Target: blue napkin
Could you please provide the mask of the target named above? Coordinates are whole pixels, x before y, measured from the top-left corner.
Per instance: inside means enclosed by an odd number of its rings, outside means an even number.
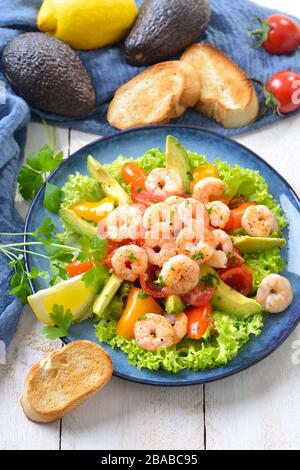
[[[284,56],[271,56],[262,49],[257,50],[250,47],[251,40],[246,33],[247,23],[250,18],[257,16],[264,18],[275,12],[246,0],[211,0],[212,16],[204,41],[216,46],[229,55],[250,76],[264,81],[275,72],[286,69],[291,69],[300,74],[300,51]],[[117,88],[144,69],[127,65],[122,55],[122,44],[103,49],[79,53],[91,76],[97,95],[97,107],[84,119],[70,119],[33,110],[32,119],[42,117],[60,126],[73,128],[101,135],[108,135],[118,132],[109,126],[106,120],[108,104]],[[25,102],[14,94],[6,81],[6,103],[0,106],[0,232],[22,231],[22,221],[13,207],[13,203],[18,167],[22,159],[25,140],[25,129],[30,117],[29,109]],[[42,0],[11,0],[0,4],[0,53],[8,41],[20,33],[36,30],[36,16]],[[9,342],[15,330],[21,308],[17,300],[7,296],[9,271],[6,260],[0,256],[0,339]],[[230,136],[258,128],[281,119],[280,117],[268,115],[259,121],[242,129],[227,130],[212,120],[208,120],[193,110],[188,110],[185,115],[175,121],[181,124],[201,126]],[[3,72],[0,65],[0,80],[3,80]],[[137,0],[136,3],[140,6],[143,0]],[[6,236],[5,241],[11,239]]]

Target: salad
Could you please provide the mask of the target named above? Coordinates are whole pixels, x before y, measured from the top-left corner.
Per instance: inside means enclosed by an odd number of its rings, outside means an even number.
[[[288,280],[279,274],[285,266],[279,252],[285,245],[283,230],[287,223],[283,211],[269,192],[267,183],[257,171],[229,164],[219,159],[212,164],[202,155],[186,150],[174,136],[168,136],[165,152],[153,148],[137,159],[120,156],[111,164],[102,165],[89,155],[87,165],[90,176],[71,174],[62,189],[63,199],[59,214],[65,229],[58,237],[62,247],[80,243],[81,251],[61,261],[50,288],[28,297],[28,301],[39,318],[53,328],[62,328],[55,320],[62,313],[59,309],[68,307],[69,324],[93,317],[96,339],[125,352],[131,365],[152,370],[162,369],[175,373],[183,369],[201,370],[225,364],[235,356],[250,337],[261,333],[265,314],[276,314],[287,309],[293,298],[292,288]],[[49,322],[45,309],[56,299],[66,298],[65,293],[72,290],[74,296],[63,306],[56,305]],[[89,253],[88,257],[82,257],[82,244]]]

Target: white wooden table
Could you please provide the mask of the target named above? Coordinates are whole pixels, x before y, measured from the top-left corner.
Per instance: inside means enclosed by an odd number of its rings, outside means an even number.
[[[300,449],[300,365],[293,364],[292,357],[296,345],[295,341],[300,340],[300,326],[282,346],[266,360],[246,371],[235,376],[209,385],[170,389],[133,384],[114,377],[103,391],[59,422],[49,425],[38,425],[30,422],[24,416],[19,403],[26,374],[31,365],[61,345],[60,341],[50,342],[39,333],[41,326],[27,306],[22,315],[17,332],[7,351],[7,364],[0,367],[0,449],[200,449]],[[300,193],[300,116],[236,139],[259,154],[284,176],[299,195]],[[73,131],[58,129],[58,146],[68,155],[98,137]],[[37,124],[29,124],[26,154],[41,147],[47,138],[42,127]],[[300,16],[300,0],[260,0],[259,3]],[[27,207],[17,198],[17,208],[24,214]]]

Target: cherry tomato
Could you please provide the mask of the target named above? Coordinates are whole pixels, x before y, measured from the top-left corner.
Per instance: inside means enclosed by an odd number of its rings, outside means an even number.
[[[173,293],[167,289],[162,287],[156,282],[159,276],[160,271],[156,266],[150,265],[148,268],[147,273],[140,275],[140,282],[142,289],[152,297],[155,298],[164,298]]]
[[[226,232],[230,233],[237,229],[241,228],[241,223],[242,217],[246,209],[251,206],[256,205],[256,203],[254,202],[247,202],[249,203],[244,203],[239,206],[231,211],[229,220],[224,229]]]
[[[91,269],[95,265],[91,262],[83,263],[77,260],[74,260],[74,261],[66,266],[66,270],[71,278],[81,274],[85,273]]]
[[[204,284],[199,284],[198,286],[188,293],[183,296],[182,298],[183,302],[187,305],[190,305],[196,307],[205,307],[210,301],[214,293],[214,288],[206,285]]]
[[[185,312],[187,316],[188,320],[187,327],[187,336],[192,339],[201,339],[206,332],[208,328],[213,326],[212,309],[211,305],[209,304],[204,307],[200,307],[188,309]]]
[[[123,179],[127,184],[131,184],[135,181],[139,180],[140,181],[145,181],[147,177],[147,176],[146,172],[135,163],[133,162],[128,162],[124,164],[122,168],[121,173]]]
[[[297,74],[291,71],[283,71],[276,74],[270,78],[266,87],[266,103],[268,107],[268,99],[270,100],[269,105],[272,109],[280,113],[285,114],[292,112],[300,107],[300,75]]]
[[[235,268],[229,269],[222,274],[221,275],[221,279],[228,285],[233,289],[246,296],[250,294],[252,290],[253,277],[249,270],[245,269],[241,267],[237,267]]]
[[[230,268],[239,267],[243,265],[244,264],[244,260],[242,256],[235,250],[233,250],[233,254],[232,255],[228,257],[227,267]]]
[[[262,47],[271,54],[287,54],[295,51],[300,44],[300,27],[293,19],[286,15],[280,14],[275,14],[270,16],[265,20],[259,18],[255,20],[259,22],[260,27],[249,32],[250,35],[256,36],[259,38],[256,44],[253,45],[256,47]]]

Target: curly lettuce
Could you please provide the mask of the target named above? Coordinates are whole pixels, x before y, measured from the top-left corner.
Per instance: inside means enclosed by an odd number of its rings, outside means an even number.
[[[101,318],[99,322],[95,325],[95,333],[99,341],[104,342],[115,348],[119,348],[127,354],[129,363],[139,368],[146,368],[152,370],[164,369],[169,372],[176,373],[184,369],[201,370],[227,364],[232,358],[236,356],[239,350],[249,339],[251,334],[256,336],[260,334],[263,324],[263,319],[262,315],[258,315],[242,320],[237,319],[220,312],[214,312],[216,334],[207,341],[195,341],[186,339],[177,345],[170,348],[162,348],[155,352],[145,351],[138,346],[135,340],[127,340],[117,335],[117,321],[111,317],[115,314],[112,309],[110,318]]]
[[[61,207],[66,208],[73,204],[77,202],[84,201],[95,202],[100,200],[105,196],[100,186],[97,181],[90,177],[81,175],[78,171],[75,174],[69,175],[68,180],[62,188],[63,198]]]
[[[254,201],[258,204],[265,205],[273,212],[277,219],[280,229],[283,229],[287,224],[286,217],[280,205],[275,201],[274,197],[270,194],[268,184],[258,171],[242,167],[237,165],[233,166],[230,165],[226,162],[216,159],[215,164],[220,177],[226,184],[226,196],[230,199],[239,194],[246,196],[250,201]]]
[[[256,291],[260,285],[263,279],[268,275],[272,273],[276,274],[282,272],[285,266],[284,262],[280,255],[280,248],[275,248],[264,252],[260,252],[244,254],[245,263],[255,269],[253,280],[253,289]]]

